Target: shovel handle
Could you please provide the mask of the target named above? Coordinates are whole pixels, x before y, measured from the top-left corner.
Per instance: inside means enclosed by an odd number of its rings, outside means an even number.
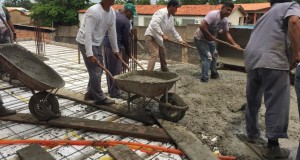
[[[217,39],[215,40],[220,43],[221,43],[236,49],[242,51],[244,51],[244,49],[239,47],[237,47],[227,42]]]
[[[185,47],[187,47],[181,43],[176,41],[168,40],[169,41],[173,43],[181,45]],[[186,46],[193,49],[198,49],[196,47],[189,45]]]
[[[124,65],[130,72],[131,70],[130,68],[125,61],[118,55],[116,55],[116,56]]]
[[[97,62],[97,65],[105,71],[108,76],[109,74],[109,76],[114,82],[114,78],[112,74],[99,62]]]
[[[134,60],[139,66],[140,68],[141,66],[142,70],[146,70],[145,69],[134,57],[130,55],[130,58]]]

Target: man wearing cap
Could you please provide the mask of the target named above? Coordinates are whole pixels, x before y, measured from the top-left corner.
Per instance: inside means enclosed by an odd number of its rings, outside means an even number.
[[[174,26],[174,17],[173,17],[177,11],[177,8],[180,7],[179,2],[175,0],[170,0],[166,8],[159,9],[159,10],[155,12],[152,18],[148,27],[145,32],[145,45],[149,52],[149,57],[147,69],[149,71],[155,70],[154,69],[155,62],[158,57],[160,57],[161,69],[163,71],[168,71],[166,60],[166,52],[163,41],[169,40],[165,33],[167,33],[171,34],[176,40],[180,42],[184,45],[187,45],[187,43],[183,41],[181,37],[176,30]]]
[[[137,16],[136,10],[135,6],[131,3],[126,3],[122,11],[117,13],[116,18],[116,26],[117,38],[118,46],[120,50],[120,52],[119,56],[122,57],[122,54],[130,55],[130,20],[134,17],[132,16]],[[112,54],[113,52],[109,39],[108,35],[106,35],[103,41],[104,54],[104,58],[106,67],[110,72],[113,76],[120,74],[122,70],[122,62],[116,57]],[[126,99],[126,95],[122,93],[120,89],[114,84],[113,80],[109,77],[107,77],[108,91],[110,97],[115,98],[119,98]]]
[[[106,105],[115,103],[115,101],[108,99],[104,94],[101,88],[101,77],[103,70],[99,65],[99,63],[103,64],[103,57],[100,46],[104,37],[106,32],[108,31],[108,36],[111,43],[112,49],[113,54],[118,54],[119,51],[117,43],[116,26],[116,14],[114,10],[111,6],[114,4],[114,0],[102,0],[101,3],[96,4],[92,6],[88,9],[86,13],[82,24],[78,32],[76,39],[77,42],[82,55],[89,74],[89,80],[87,88],[87,92],[84,98],[86,100],[94,100],[94,103],[98,105]]]
[[[216,37],[219,32],[225,35],[229,42],[234,45],[238,47],[239,47],[233,39],[229,32],[228,21],[227,17],[230,15],[234,7],[233,3],[228,1],[229,2],[225,2],[220,10],[215,10],[211,11],[206,15],[194,34],[194,39],[195,45],[199,53],[200,57],[200,61],[202,66],[201,69],[201,74],[200,81],[203,82],[208,82],[209,79],[208,74],[209,70],[211,70],[211,79],[215,79],[219,77],[216,66],[217,62]]]

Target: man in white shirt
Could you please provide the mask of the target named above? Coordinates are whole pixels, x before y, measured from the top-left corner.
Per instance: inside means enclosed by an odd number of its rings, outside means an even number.
[[[104,105],[111,104],[115,103],[115,101],[108,99],[104,94],[101,88],[101,77],[103,70],[98,64],[99,63],[103,64],[103,57],[100,46],[104,37],[106,32],[108,32],[109,39],[111,43],[113,53],[117,55],[119,51],[117,43],[116,24],[116,15],[114,9],[110,6],[114,5],[114,0],[101,0],[103,1],[92,6],[88,9],[86,13],[82,24],[78,32],[76,39],[77,42],[89,74],[89,80],[87,88],[87,92],[85,95],[85,100],[94,100],[95,104],[100,105]]]
[[[165,33],[167,33],[171,34],[176,40],[180,42],[184,45],[188,45],[183,41],[181,37],[176,30],[174,26],[174,17],[173,17],[177,11],[177,8],[180,7],[179,2],[176,0],[170,0],[168,3],[167,8],[162,8],[155,12],[145,33],[145,44],[148,50],[150,55],[149,57],[147,70],[151,72],[154,68],[155,62],[159,55],[160,58],[161,68],[162,71],[168,71],[166,60],[166,53],[165,48],[163,42],[164,41],[168,40],[168,38]]]

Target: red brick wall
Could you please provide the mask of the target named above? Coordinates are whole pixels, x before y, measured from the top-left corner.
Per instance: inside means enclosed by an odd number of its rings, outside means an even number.
[[[17,39],[35,39],[35,31],[27,30],[15,29],[15,31],[17,35]],[[51,33],[43,32],[44,39],[47,40],[53,40],[54,33]]]

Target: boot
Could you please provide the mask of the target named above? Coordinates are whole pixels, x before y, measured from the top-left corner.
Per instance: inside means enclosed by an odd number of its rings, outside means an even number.
[[[10,115],[16,114],[16,111],[14,110],[9,110],[4,107],[0,107],[0,117],[2,117]]]

